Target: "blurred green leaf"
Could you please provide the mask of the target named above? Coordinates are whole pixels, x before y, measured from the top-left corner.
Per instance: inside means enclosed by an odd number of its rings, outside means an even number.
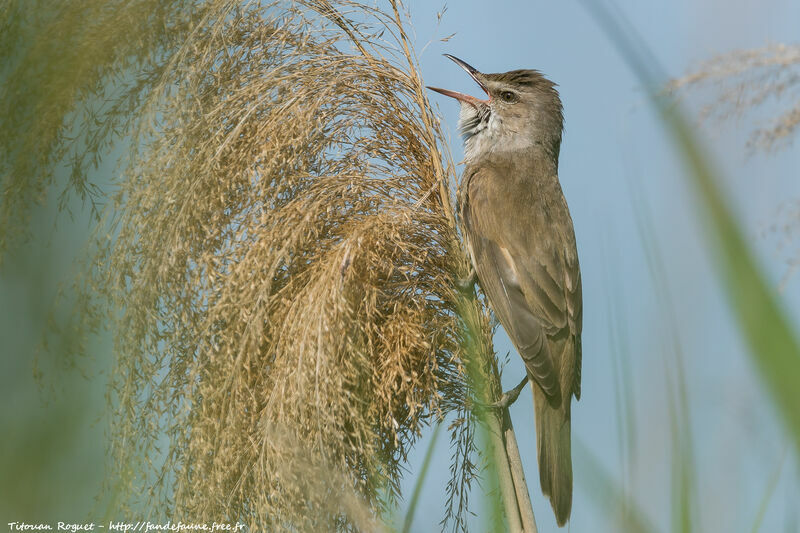
[[[779,481],[787,455],[788,448],[785,448],[778,463],[769,480],[767,486],[761,499],[758,511],[751,532],[756,533],[760,531],[766,512],[766,510],[771,500]]]
[[[659,64],[635,30],[611,3],[584,1],[585,5],[645,87],[649,96],[686,163],[688,171],[687,175],[698,199],[698,207],[712,248],[716,266],[742,335],[749,346],[751,356],[799,451],[800,444],[800,343],[773,287],[769,285],[730,207],[726,196],[720,184],[720,177],[695,134],[682,108],[666,99],[660,89],[666,79]]]
[[[632,533],[653,533],[657,531],[641,509],[624,494],[616,480],[603,467],[584,444],[579,439],[573,439],[573,447],[576,463],[585,481],[582,486],[586,488],[588,493],[604,510],[612,512],[616,509],[620,510],[618,524],[622,531]]]
[[[421,469],[418,474],[414,489],[410,501],[408,510],[406,514],[402,531],[406,533],[410,531],[419,498],[425,483],[433,454],[442,426],[442,422],[438,422],[435,427],[423,461]]]

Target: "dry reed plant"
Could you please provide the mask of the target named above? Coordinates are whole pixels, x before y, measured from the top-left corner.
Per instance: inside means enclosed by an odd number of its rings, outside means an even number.
[[[60,192],[60,208],[65,208],[71,194],[78,194],[97,216],[104,200],[104,191],[87,177],[117,140],[127,133],[148,91],[161,79],[169,53],[178,47],[211,6],[199,1],[183,0],[166,3],[159,0],[4,0],[0,5],[0,193],[0,265],[9,246],[28,235],[29,209],[34,202],[44,202],[52,191]],[[68,176],[64,184],[56,178],[65,168]]]
[[[127,0],[11,0],[0,7],[0,159],[0,254],[26,230],[28,207],[56,190],[63,202],[77,194],[99,220],[72,326],[95,329],[108,317],[115,336],[115,365],[110,388],[114,517],[128,509],[152,519],[242,521],[254,531],[379,530],[397,500],[405,458],[425,425],[451,414],[453,458],[443,527],[465,531],[470,483],[480,474],[475,428],[478,415],[488,424],[490,449],[481,454],[496,469],[510,525],[520,521],[521,466],[507,412],[473,413],[470,397],[489,403],[499,397],[499,374],[491,343],[492,322],[477,297],[454,291],[454,278],[467,276],[468,261],[460,246],[451,202],[455,170],[421,81],[399,2],[388,0],[379,7],[355,1]],[[92,182],[87,176],[120,144],[128,150],[109,184]],[[66,184],[55,179],[62,167],[69,169]]]
[[[791,141],[800,124],[800,45],[774,44],[757,49],[736,51],[718,56],[702,64],[693,72],[670,82],[668,89],[677,90],[715,87],[710,97],[712,101],[705,105],[701,117],[725,118],[742,115],[758,107],[778,104],[779,109],[769,125],[755,130],[749,142],[750,147],[767,150],[783,147]]]
[[[356,2],[307,1],[269,3],[216,2],[165,65],[144,103],[132,144],[134,148],[113,201],[113,221],[96,263],[97,281],[116,308],[118,366],[112,386],[119,419],[114,422],[117,467],[131,476],[126,482],[151,487],[144,504],[167,516],[193,521],[234,520],[248,524],[252,531],[370,529],[353,502],[363,502],[370,515],[383,516],[398,496],[402,465],[422,426],[466,405],[462,323],[452,277],[466,274],[467,263],[458,246],[450,195],[454,171],[426,97],[396,3],[386,12]],[[460,506],[471,472],[458,471],[453,491]],[[457,439],[471,438],[470,414],[454,431]],[[489,319],[477,310],[480,333],[490,339]],[[453,512],[454,524],[463,524],[461,506]]]

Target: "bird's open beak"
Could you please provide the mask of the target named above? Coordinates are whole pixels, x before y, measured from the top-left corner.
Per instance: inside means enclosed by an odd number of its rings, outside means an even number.
[[[477,108],[481,105],[485,105],[489,103],[489,99],[485,100],[481,100],[473,96],[454,91],[429,86],[426,88],[456,99],[462,102],[471,104]],[[488,90],[482,79],[483,75],[479,71],[462,60],[448,54],[443,54],[465,70],[481,88],[489,96]]]

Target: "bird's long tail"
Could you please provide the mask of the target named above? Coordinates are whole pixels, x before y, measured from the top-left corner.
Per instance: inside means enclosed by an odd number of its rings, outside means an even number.
[[[569,518],[572,504],[572,473],[570,419],[570,406],[569,397],[555,408],[550,405],[545,395],[535,382],[531,381],[531,387],[533,391],[536,422],[538,461],[542,493],[548,496],[559,526],[563,526]]]

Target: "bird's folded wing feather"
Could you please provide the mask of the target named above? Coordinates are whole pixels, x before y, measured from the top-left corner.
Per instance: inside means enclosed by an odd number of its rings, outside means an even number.
[[[526,227],[517,219],[533,220],[527,217],[515,217],[513,212],[503,212],[502,207],[486,188],[504,177],[491,175],[497,170],[490,167],[478,169],[470,176],[466,198],[462,199],[462,214],[469,248],[481,286],[496,314],[522,356],[529,373],[552,400],[560,401],[561,389],[558,384],[570,373],[572,387],[567,386],[565,392],[579,394],[579,343],[581,315],[580,275],[576,253],[564,250],[565,245],[574,252],[574,238],[570,227],[566,236],[558,234],[559,228],[539,228],[548,231],[548,235],[537,234],[537,228]],[[577,343],[575,350],[551,350],[557,339],[575,339]]]

